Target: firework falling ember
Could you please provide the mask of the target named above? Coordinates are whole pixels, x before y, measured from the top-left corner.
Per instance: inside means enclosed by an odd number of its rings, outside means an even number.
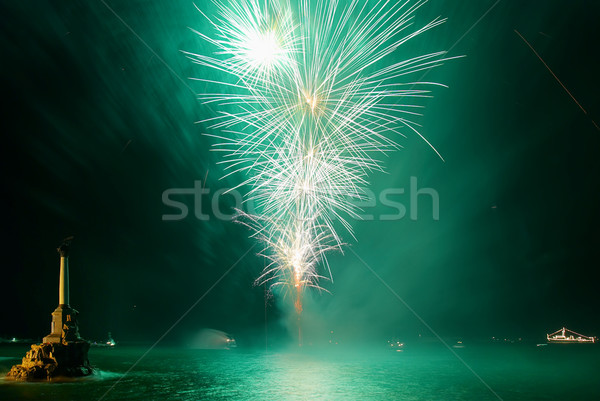
[[[443,51],[399,61],[392,55],[403,43],[444,22],[438,18],[421,27],[414,27],[414,14],[426,1],[405,2],[352,0],[343,4],[336,0],[239,0],[228,3],[213,0],[218,13],[211,17],[199,10],[213,28],[213,34],[196,32],[216,49],[213,55],[185,53],[196,63],[215,70],[221,78],[217,80],[198,79],[217,89],[212,93],[203,93],[200,98],[205,104],[217,105],[218,115],[207,120],[220,142],[214,146],[222,153],[226,174],[241,173],[245,178],[238,187],[249,188],[245,198],[256,206],[253,215],[239,211],[239,221],[251,228],[254,236],[266,244],[262,254],[269,262],[257,282],[287,288],[293,297],[298,314],[302,309],[302,293],[308,287],[319,287],[319,278],[332,278],[325,253],[342,249],[343,241],[339,229],[353,236],[350,218],[358,218],[355,200],[364,199],[368,173],[382,170],[382,155],[397,148],[396,138],[406,129],[420,136],[413,118],[420,115],[417,99],[430,96],[431,82],[411,82],[404,76],[440,65],[445,60]]]

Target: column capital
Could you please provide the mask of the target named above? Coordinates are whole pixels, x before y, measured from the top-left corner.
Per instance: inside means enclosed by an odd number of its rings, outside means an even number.
[[[62,257],[68,257],[71,242],[74,238],[75,237],[71,236],[64,239],[61,244],[57,249],[57,251],[60,255]]]

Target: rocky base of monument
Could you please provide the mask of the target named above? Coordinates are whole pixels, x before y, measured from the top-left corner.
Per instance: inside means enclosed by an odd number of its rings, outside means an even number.
[[[22,360],[22,364],[13,366],[6,376],[8,379],[23,380],[47,380],[59,377],[80,377],[87,376],[93,373],[93,369],[89,363],[88,356],[88,351],[91,345],[86,341],[82,340],[63,343],[54,343],[32,344],[30,349]]]

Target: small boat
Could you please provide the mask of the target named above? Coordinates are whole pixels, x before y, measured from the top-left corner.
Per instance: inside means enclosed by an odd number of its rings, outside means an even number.
[[[564,327],[560,329],[553,333],[547,334],[547,341],[550,343],[595,343],[596,338],[583,335],[567,329]]]
[[[90,345],[94,347],[112,347],[116,346],[116,343],[112,337],[111,332],[108,332],[108,338],[106,341],[102,342],[93,341]]]
[[[228,335],[226,337],[226,343],[225,348],[228,349],[233,348],[237,348],[237,344],[235,339],[232,337]]]

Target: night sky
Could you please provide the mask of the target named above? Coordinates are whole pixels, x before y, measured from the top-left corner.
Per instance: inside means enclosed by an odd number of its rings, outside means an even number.
[[[0,336],[39,338],[49,333],[52,312],[57,304],[59,259],[56,248],[65,236],[75,235],[71,255],[71,305],[80,311],[80,331],[85,338],[102,339],[110,330],[117,341],[152,341],[158,338],[234,264],[232,271],[175,327],[164,341],[185,344],[200,328],[212,328],[231,332],[242,344],[264,344],[265,316],[273,342],[294,337],[291,305],[280,297],[269,300],[265,315],[264,288],[252,285],[264,265],[249,231],[241,225],[215,217],[214,207],[231,216],[235,198],[228,195],[212,197],[219,190],[237,185],[244,178],[236,175],[224,179],[206,124],[196,123],[214,114],[195,97],[207,88],[192,77],[217,78],[186,58],[182,51],[209,53],[212,49],[188,28],[211,32],[191,1],[106,1],[30,2],[1,2],[2,163],[3,179],[2,304]],[[421,132],[442,153],[445,163],[414,133],[398,140],[404,149],[389,156],[386,173],[372,174],[370,188],[377,196],[387,188],[404,188],[406,192],[393,198],[409,209],[402,219],[383,220],[395,210],[379,201],[364,210],[375,218],[354,222],[356,241],[346,234],[346,253],[329,255],[334,281],[321,283],[330,293],[312,292],[306,296],[303,320],[316,342],[334,330],[339,341],[381,341],[396,336],[434,335],[363,263],[362,258],[424,321],[443,337],[521,337],[536,341],[564,326],[583,334],[600,335],[597,270],[600,223],[598,165],[600,145],[600,116],[598,54],[600,2],[587,0],[532,2],[502,0],[473,28],[495,1],[432,1],[418,12],[417,22],[424,23],[441,14],[449,21],[397,50],[400,59],[452,47],[449,56],[466,55],[430,72],[425,79],[450,86],[435,88],[435,98],[426,99]],[[162,202],[165,189],[190,188],[204,179],[211,194],[201,200],[208,220],[194,218],[194,199],[190,194],[172,197],[190,207],[189,217],[165,222],[162,217],[178,211]],[[418,219],[410,219],[410,179],[415,176],[419,188],[433,188],[439,195],[439,220],[434,218],[432,197],[419,195]],[[585,110],[585,114],[514,30],[517,29],[530,43]],[[211,13],[209,1],[201,0],[196,4]]]

